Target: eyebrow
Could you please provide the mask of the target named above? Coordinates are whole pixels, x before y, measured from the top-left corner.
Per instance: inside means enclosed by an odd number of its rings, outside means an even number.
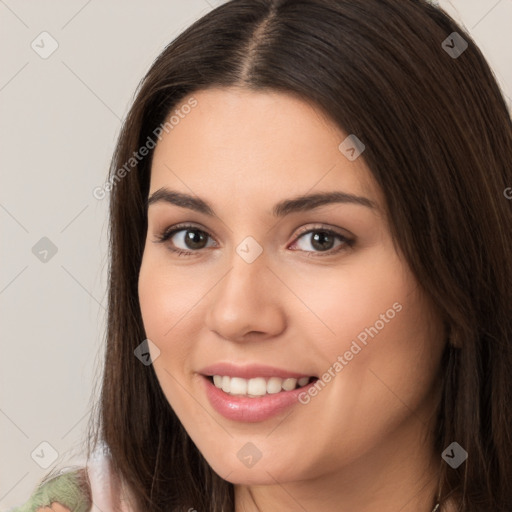
[[[303,195],[281,201],[275,204],[270,213],[275,217],[283,217],[291,213],[300,212],[311,210],[327,204],[340,203],[361,205],[373,209],[378,209],[376,203],[368,198],[340,191],[330,191]],[[172,204],[184,208],[190,209],[209,216],[217,216],[209,203],[201,198],[162,187],[156,191],[147,199],[146,208],[153,204],[162,202]]]

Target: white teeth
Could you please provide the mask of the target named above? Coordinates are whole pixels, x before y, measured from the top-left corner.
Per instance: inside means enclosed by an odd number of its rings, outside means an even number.
[[[297,386],[302,387],[309,383],[310,377],[303,377],[299,379],[291,378],[284,379],[277,377],[271,377],[268,380],[262,377],[247,379],[236,377],[213,375],[213,381],[214,385],[225,392],[235,396],[242,395],[252,397],[260,397],[266,394],[275,394],[283,391],[290,391],[296,389]]]
[[[297,383],[297,379],[292,378],[288,378],[284,380],[282,384],[282,388],[287,391],[289,391],[295,389]]]
[[[298,378],[298,383],[299,387],[305,386],[309,381],[309,377],[304,377],[299,379]]]
[[[240,378],[233,377],[232,379],[231,377],[230,388],[230,393],[234,395],[240,395],[247,394],[247,390],[248,386],[247,380]]]
[[[266,394],[266,382],[264,378],[253,378],[248,380],[247,393],[248,395],[257,396],[262,396]],[[245,380],[244,378],[240,380]]]
[[[229,376],[223,376],[222,379],[221,389],[225,392],[228,393],[230,393],[230,382],[231,380]]]
[[[267,385],[267,392],[270,394],[274,394],[280,392],[282,388],[282,378],[272,377],[268,380]]]

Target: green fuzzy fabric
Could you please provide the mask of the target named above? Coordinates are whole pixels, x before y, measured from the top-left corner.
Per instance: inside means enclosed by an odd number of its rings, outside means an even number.
[[[62,474],[38,486],[25,504],[17,508],[12,509],[7,512],[35,512],[42,507],[50,507],[51,503],[57,502],[66,507],[72,512],[88,512],[92,506],[90,495],[87,491],[87,485],[84,479],[82,469]]]

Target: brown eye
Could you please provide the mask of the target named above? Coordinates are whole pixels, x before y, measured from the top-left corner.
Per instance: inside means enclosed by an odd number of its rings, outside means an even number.
[[[311,233],[313,235],[311,239],[311,246],[320,251],[327,250],[331,249],[333,247],[336,237],[325,231],[317,231],[319,232]]]
[[[188,229],[186,230],[181,230],[185,232],[184,238],[184,242],[188,249],[196,250],[201,249],[205,247],[209,236],[205,233],[197,229]]]
[[[194,226],[188,225],[184,225],[180,226],[175,226],[158,236],[157,242],[164,243],[169,242],[170,249],[175,252],[182,254],[190,254],[201,250],[208,247],[208,239],[211,239],[210,235],[206,232]]]
[[[320,228],[313,228],[301,233],[297,238],[293,245],[293,247],[297,246],[299,250],[305,252],[309,256],[321,256],[321,253],[331,254],[336,253],[353,245],[355,241],[346,237],[345,236],[330,229]]]

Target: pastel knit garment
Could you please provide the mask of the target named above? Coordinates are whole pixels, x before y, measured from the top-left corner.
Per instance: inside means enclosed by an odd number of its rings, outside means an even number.
[[[52,503],[57,502],[66,507],[73,512],[90,512],[92,503],[87,484],[84,477],[83,469],[79,469],[74,471],[70,471],[55,477],[38,487],[33,493],[28,501],[20,507],[12,509],[12,512],[36,512],[39,508],[50,507]]]
[[[20,506],[9,510],[8,512],[37,512],[40,508],[49,507],[56,502],[73,512],[132,512],[133,508],[129,506],[128,501],[129,494],[111,470],[110,455],[102,444],[93,453],[85,466],[79,466],[72,469],[64,470],[59,474],[39,484],[30,496],[27,502]]]

